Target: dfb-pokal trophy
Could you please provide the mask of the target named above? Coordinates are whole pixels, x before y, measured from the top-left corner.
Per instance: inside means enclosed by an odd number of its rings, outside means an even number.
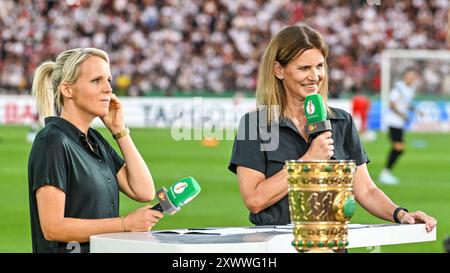
[[[286,168],[288,173],[289,197],[289,204],[291,220],[294,225],[293,233],[294,237],[292,244],[298,252],[344,252],[349,243],[347,239],[348,231],[348,224],[350,219],[354,213],[356,206],[353,190],[353,182],[356,165],[353,160],[313,160],[309,161],[295,160],[286,161]]]

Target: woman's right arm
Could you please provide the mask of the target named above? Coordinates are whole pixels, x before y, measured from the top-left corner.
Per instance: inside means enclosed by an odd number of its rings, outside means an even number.
[[[237,176],[241,195],[246,206],[250,211],[255,214],[274,204],[288,194],[287,179],[287,173],[284,168],[274,175],[266,179],[264,174],[258,171],[242,166],[237,166]]]
[[[238,166],[236,171],[241,195],[245,204],[250,211],[255,214],[274,204],[283,198],[288,194],[287,172],[284,168],[274,175],[268,178],[266,178],[264,174],[256,170],[242,166]],[[331,132],[325,132],[316,137],[312,142],[309,149],[299,160],[317,160],[330,159],[334,153],[333,141],[331,137]]]
[[[88,242],[91,236],[96,234],[109,233],[128,231],[149,231],[163,215],[160,211],[150,210],[151,206],[146,206],[135,211],[126,216],[123,223],[121,217],[100,219],[81,219],[64,217],[65,199],[65,192],[58,188],[50,185],[45,185],[36,190],[37,204],[41,228],[46,240],[51,241],[69,242],[73,241],[80,242]]]

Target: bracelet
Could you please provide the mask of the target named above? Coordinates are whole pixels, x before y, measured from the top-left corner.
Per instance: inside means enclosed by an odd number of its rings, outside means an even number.
[[[124,129],[117,133],[112,135],[115,140],[116,138],[116,140],[120,138],[129,134],[130,134],[130,131],[128,127],[125,127]]]
[[[395,222],[400,224],[401,223],[399,219],[398,218],[398,213],[402,210],[406,212],[410,212],[406,209],[401,207],[397,207],[394,211],[393,214],[393,218]]]

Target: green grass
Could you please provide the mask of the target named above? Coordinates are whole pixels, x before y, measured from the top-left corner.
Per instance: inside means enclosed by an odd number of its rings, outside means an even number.
[[[247,226],[252,224],[248,221],[248,213],[241,200],[235,175],[226,170],[232,147],[232,141],[221,141],[218,147],[211,148],[203,147],[199,141],[173,141],[168,129],[134,129],[131,134],[137,146],[152,172],[157,188],[170,186],[174,181],[186,176],[194,176],[202,186],[202,193],[175,216],[166,216],[154,229],[169,229],[195,227]],[[437,239],[435,242],[386,246],[381,247],[381,252],[443,252],[442,240],[450,231],[450,213],[448,202],[450,195],[450,148],[448,144],[448,135],[442,134],[411,134],[407,135],[407,144],[415,144],[416,140],[426,141],[426,148],[417,148],[408,145],[408,150],[400,160],[394,172],[401,180],[400,186],[380,186],[396,203],[412,210],[421,209],[438,219]],[[27,127],[1,126],[0,131],[0,252],[31,252],[31,242],[28,200],[27,167],[28,154],[32,146],[25,141]],[[388,147],[385,135],[380,134],[376,142],[364,143],[371,160],[369,167],[371,175],[376,178],[384,163]],[[359,207],[351,223],[381,223],[385,222],[370,215]],[[120,213],[125,214],[144,205],[133,201],[122,195]],[[353,249],[349,252],[368,252],[370,249]],[[106,131],[101,132],[114,144]]]

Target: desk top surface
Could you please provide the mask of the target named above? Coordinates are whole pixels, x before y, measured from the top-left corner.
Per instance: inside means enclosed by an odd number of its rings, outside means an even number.
[[[241,247],[256,246],[274,246],[281,251],[293,248],[290,244],[293,238],[292,231],[293,225],[288,225],[284,226],[229,227],[205,228],[165,230],[146,232],[134,232],[103,234],[91,236],[91,250],[102,252],[108,250],[121,252],[123,245],[123,251],[132,252],[137,249],[140,251],[147,251],[160,250],[167,246],[168,251],[172,250],[176,251],[180,250],[183,251],[183,247],[197,247],[200,249],[214,249],[216,250],[226,248],[233,249]],[[424,224],[405,225],[393,224],[370,225],[350,224],[348,238],[350,242],[349,248],[371,246],[395,244],[431,241],[436,240],[436,229],[429,233],[426,232]]]

